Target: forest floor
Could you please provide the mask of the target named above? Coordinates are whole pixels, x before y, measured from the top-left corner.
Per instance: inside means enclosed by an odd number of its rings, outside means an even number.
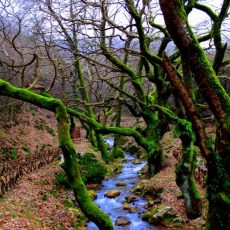
[[[72,206],[68,199],[67,192],[55,186],[55,176],[61,169],[57,162],[53,162],[52,164],[44,166],[28,175],[23,176],[18,182],[17,185],[4,195],[0,200],[0,230],[53,230],[87,229],[85,226],[86,220],[81,212]],[[55,119],[53,115],[39,109],[33,114],[20,120],[18,124],[7,127],[0,126],[1,141],[10,144],[17,142],[16,149],[23,154],[23,146],[26,146],[31,152],[44,146],[57,146],[57,139]],[[150,180],[145,178],[139,180],[143,180],[145,185],[151,189],[151,187],[165,187],[161,195],[162,205],[169,206],[173,208],[184,220],[185,224],[181,225],[179,229],[203,229],[205,221],[205,208],[201,218],[191,221],[186,218],[186,213],[183,199],[178,199],[180,192],[175,182],[175,166],[177,159],[173,156],[173,152],[180,151],[180,140],[172,138],[172,133],[167,133],[162,142],[165,152],[167,156],[166,161],[166,166],[162,172]],[[77,145],[77,151],[81,153],[87,152],[91,152],[95,153],[87,141],[83,138]],[[127,117],[123,122],[124,126],[136,123],[136,121],[131,121]],[[203,198],[204,196],[204,189],[200,186],[198,186]],[[171,226],[170,229],[178,229],[178,227]],[[204,200],[204,206],[206,206],[205,198]]]

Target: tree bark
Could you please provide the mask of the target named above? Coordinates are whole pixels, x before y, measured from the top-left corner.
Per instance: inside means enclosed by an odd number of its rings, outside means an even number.
[[[181,54],[181,58],[185,58],[189,60],[188,64],[191,72],[199,87],[202,91],[209,105],[215,116],[218,123],[218,129],[216,141],[216,149],[214,149],[205,136],[202,142],[202,146],[205,151],[201,151],[206,159],[208,167],[208,179],[207,183],[208,189],[209,210],[207,228],[216,230],[221,229],[229,229],[230,209],[230,157],[229,153],[230,145],[230,98],[218,79],[214,70],[188,23],[183,1],[179,0],[173,0],[169,1],[165,0],[160,0],[160,4],[164,17],[167,28],[173,40],[177,46]],[[197,120],[191,119],[198,137],[200,135],[196,122]],[[229,7],[230,1],[224,1],[227,8]],[[190,108],[185,107],[186,111],[188,112]],[[184,102],[183,106],[187,106]],[[180,89],[177,89],[182,93]],[[176,84],[172,85],[175,87]]]

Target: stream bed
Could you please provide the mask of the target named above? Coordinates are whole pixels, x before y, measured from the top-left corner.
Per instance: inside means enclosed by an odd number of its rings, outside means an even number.
[[[132,203],[128,204],[138,210],[131,214],[129,210],[123,210],[123,205],[125,202],[125,197],[132,195],[131,190],[134,186],[138,179],[138,173],[141,169],[146,163],[145,161],[141,161],[140,164],[133,164],[132,161],[136,159],[136,158],[127,153],[125,155],[126,162],[123,165],[122,172],[114,177],[103,181],[101,186],[97,193],[97,198],[94,202],[106,213],[110,216],[116,230],[157,230],[158,228],[146,222],[141,219],[141,214],[147,210],[143,207],[147,204],[147,201],[140,197],[136,196],[136,199]],[[116,226],[115,223],[116,219],[120,216],[128,218],[132,222],[128,225],[124,226]],[[108,191],[113,189],[117,189],[121,192],[120,195],[114,198],[108,198],[104,196],[104,193]],[[98,230],[98,227],[92,222],[88,222],[88,230]],[[107,139],[104,141],[111,146],[113,145],[113,138]],[[116,186],[116,182],[125,182],[127,186]]]

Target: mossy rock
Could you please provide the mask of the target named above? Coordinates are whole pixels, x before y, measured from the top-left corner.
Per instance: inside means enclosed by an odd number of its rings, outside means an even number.
[[[122,147],[123,150],[124,148],[125,152],[129,152],[130,154],[134,155],[139,158],[139,157],[145,153],[145,150],[139,146],[133,141],[127,140]]]
[[[84,183],[95,183],[100,184],[105,177],[107,172],[107,170],[96,158],[94,154],[90,153],[85,153],[82,157],[81,156],[79,161],[81,176]],[[71,189],[71,184],[68,180],[66,173],[63,171],[56,173],[55,180],[55,184],[60,187],[62,187],[67,190]],[[64,167],[64,162],[59,166]]]
[[[113,171],[115,174],[118,174],[122,172],[123,164],[117,164]]]
[[[164,188],[162,187],[158,187],[155,185],[148,183],[148,181],[144,180],[142,181],[141,181],[132,189],[132,193],[136,194],[134,195],[139,195],[144,196],[149,195],[153,197],[155,199],[160,199],[161,195],[162,191],[163,193]]]
[[[124,158],[125,154],[124,156],[124,151],[120,148],[113,148],[111,154],[111,158],[114,159],[120,158]]]
[[[107,171],[107,170],[96,158],[94,154],[90,153],[86,153],[80,158],[79,162],[81,174],[82,178],[85,183],[101,183],[101,181],[105,178]]]
[[[154,209],[143,214],[142,219],[152,224],[166,225],[173,224],[181,224],[184,222],[182,218],[177,214],[176,213],[172,208],[167,206],[162,205]]]

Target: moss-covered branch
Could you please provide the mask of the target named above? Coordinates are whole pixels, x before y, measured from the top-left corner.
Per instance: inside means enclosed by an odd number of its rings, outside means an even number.
[[[151,52],[148,47],[147,37],[145,35],[144,28],[143,28],[141,15],[139,14],[134,4],[133,0],[126,0],[126,5],[130,13],[134,19],[136,23],[136,27],[138,32],[140,48],[145,57],[149,60],[150,63],[154,65],[157,64],[161,65],[162,63],[162,59],[156,55]]]
[[[216,52],[213,64],[213,67],[216,73],[218,73],[222,63],[227,46],[227,44],[222,44],[221,33],[221,26],[224,19],[226,18],[229,7],[230,1],[228,0],[224,0],[219,14],[217,14],[209,7],[205,5],[198,3],[195,4],[195,8],[200,10],[208,14],[212,21],[213,21],[213,25],[210,34],[211,35],[210,37],[214,38],[214,43],[216,48]]]
[[[131,80],[138,96],[142,101],[146,101],[145,100],[144,92],[140,77],[137,75],[135,71],[126,64],[125,64],[111,53],[107,48],[106,46],[105,35],[105,22],[102,22],[101,29],[101,43],[100,45],[104,55],[108,58],[108,60],[120,69],[131,77]]]
[[[51,111],[55,113],[58,123],[58,134],[59,144],[63,152],[64,158],[64,165],[63,167],[67,175],[70,182],[75,195],[76,199],[84,214],[91,220],[96,223],[99,228],[104,230],[113,229],[112,223],[108,216],[101,211],[97,205],[93,203],[81,178],[78,164],[76,151],[73,143],[70,136],[70,119],[67,110],[63,104],[60,100],[49,97],[42,96],[28,90],[19,88],[13,86],[9,83],[3,80],[0,80],[0,95],[5,95],[36,105],[40,107]]]

